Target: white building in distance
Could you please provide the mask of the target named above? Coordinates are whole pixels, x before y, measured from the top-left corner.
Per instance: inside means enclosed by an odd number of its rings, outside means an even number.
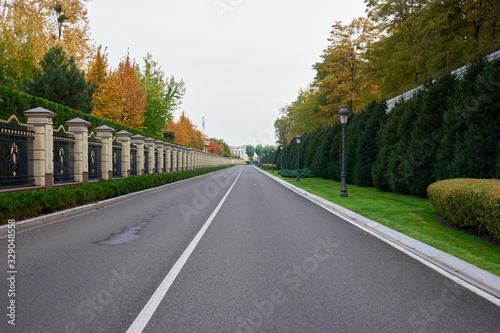
[[[241,158],[242,160],[246,162],[250,160],[247,154],[246,153],[246,145],[242,145],[244,146],[230,146],[231,152],[231,154]],[[254,160],[258,159],[257,158],[257,156],[255,153],[254,155]]]

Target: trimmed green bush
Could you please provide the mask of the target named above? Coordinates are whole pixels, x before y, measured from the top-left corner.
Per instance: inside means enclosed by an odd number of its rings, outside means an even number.
[[[313,171],[306,168],[302,169],[301,168],[299,172],[300,178],[312,178],[317,177],[316,173]],[[297,174],[297,170],[291,169],[283,169],[283,171],[281,174],[282,177],[289,178],[296,178]]]
[[[53,188],[46,190],[28,190],[16,192],[8,192],[0,193],[0,224],[6,224],[9,219],[22,220],[53,212],[78,206],[142,190],[159,186],[226,168],[229,166],[216,167],[170,173],[145,175],[132,177],[108,180],[100,180],[96,182]]]
[[[487,233],[493,235],[496,239],[500,240],[500,180],[496,179],[477,179],[459,178],[439,181],[430,185],[427,190],[428,196],[432,204],[439,212],[453,223],[463,227],[474,229],[481,233]]]
[[[267,170],[268,167],[270,171],[271,170],[272,170],[273,167],[275,169],[273,170],[278,170],[278,169],[277,165],[269,163],[263,163],[265,164],[261,164],[261,168],[265,170]]]

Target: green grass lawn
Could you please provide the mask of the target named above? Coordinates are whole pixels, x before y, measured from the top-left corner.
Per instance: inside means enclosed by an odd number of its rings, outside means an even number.
[[[438,213],[433,207],[428,199],[424,198],[381,191],[375,188],[360,187],[353,185],[347,185],[348,198],[339,197],[340,189],[340,182],[319,178],[303,178],[297,183],[295,178],[282,178],[275,171],[273,175],[303,189],[388,227],[466,261],[490,272],[500,276],[500,248],[490,244],[475,236],[467,234],[462,231],[446,227],[435,220],[433,215]]]

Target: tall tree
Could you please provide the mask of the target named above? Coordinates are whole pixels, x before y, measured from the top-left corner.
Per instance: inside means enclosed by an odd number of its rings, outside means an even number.
[[[247,155],[248,156],[250,161],[253,161],[254,159],[255,149],[256,148],[251,145],[247,145],[246,147],[246,151],[245,151]]]
[[[368,7],[368,16],[375,21],[380,29],[384,31],[383,37],[371,45],[368,55],[369,62],[368,67],[372,77],[381,83],[385,94],[390,94],[401,89],[407,90],[412,86],[423,84],[425,80],[439,77],[443,71],[448,72],[467,64],[473,60],[478,55],[490,53],[497,50],[500,45],[500,40],[498,34],[498,23],[500,19],[500,2],[495,0],[481,0],[467,1],[445,0],[440,1],[422,0],[405,1],[401,0],[365,0]]]
[[[67,58],[65,53],[60,46],[53,46],[46,54],[40,62],[39,67],[33,68],[33,80],[26,88],[26,92],[49,100],[81,111],[86,113],[90,113],[92,106],[92,96],[94,89],[91,81],[86,79],[83,71],[78,69],[73,57]]]
[[[144,60],[144,67],[137,66],[137,75],[146,94],[146,99],[147,103],[144,114],[143,131],[153,136],[161,135],[162,130],[166,124],[172,117],[173,112],[177,109],[180,104],[185,91],[183,80],[177,82],[173,76],[169,77],[165,77],[165,75],[158,63],[152,59],[152,55],[148,53]]]
[[[292,121],[291,120],[289,116],[288,118],[288,106],[286,106],[280,109],[280,117],[276,120],[274,124],[275,130],[275,134],[277,139],[277,143],[286,145],[287,143],[287,135],[289,135],[291,128]]]
[[[29,41],[32,46],[33,57],[38,61],[51,48],[56,45],[61,45],[68,54],[74,57],[76,64],[82,69],[86,62],[90,57],[94,48],[92,39],[90,37],[90,29],[86,4],[89,0],[11,0],[4,2],[6,13],[7,24],[12,28],[11,31],[19,40]]]
[[[21,88],[24,82],[31,79],[32,75],[32,70],[39,58],[35,57],[33,45],[29,39],[23,37],[24,32],[17,26],[13,17],[13,13],[10,6],[5,5],[1,8],[0,19],[0,65],[0,85],[6,86],[15,89]]]
[[[94,97],[97,101],[92,113],[97,116],[108,119],[133,128],[142,128],[144,117],[144,110],[146,106],[146,96],[136,74],[135,63],[128,55],[122,59],[116,70],[112,71],[106,79],[107,67],[106,55],[98,52],[92,64],[96,66],[95,71],[92,72],[98,83],[101,78],[103,82],[99,88],[101,93]]]
[[[351,112],[359,112],[369,101],[378,96],[379,87],[376,82],[367,78],[362,72],[362,66],[366,61],[364,57],[367,46],[377,38],[377,32],[372,24],[367,18],[356,18],[348,25],[343,25],[339,21],[333,25],[329,40],[330,44],[321,57],[325,60],[315,65],[318,73],[314,85],[318,87],[319,93],[326,97],[326,104],[319,107],[319,112],[323,114],[330,124],[337,118],[339,109],[345,104]]]
[[[177,143],[186,146],[198,149],[203,150],[204,144],[202,134],[191,121],[183,111],[180,116],[178,121],[170,120],[167,124],[166,130],[173,130],[175,133],[175,139]]]
[[[261,156],[264,152],[264,148],[262,144],[259,144],[255,146],[255,153],[259,156]]]
[[[109,106],[108,104],[112,99],[112,91],[109,86],[108,81],[111,72],[110,72],[108,60],[107,47],[103,50],[102,45],[97,48],[96,53],[89,63],[87,73],[87,77],[93,82],[95,89],[93,96],[94,114],[103,114],[105,109]]]

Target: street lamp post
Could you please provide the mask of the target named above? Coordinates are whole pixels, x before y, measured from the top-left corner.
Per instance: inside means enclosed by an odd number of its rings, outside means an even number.
[[[271,166],[272,164],[272,173],[274,173],[274,165],[272,162]],[[271,156],[274,152],[274,148],[271,148]]]
[[[297,148],[297,174],[296,181],[299,182],[300,182],[300,169],[299,165],[300,161],[299,156],[299,148],[301,140],[301,136],[299,135],[296,136]]]
[[[266,163],[267,171],[269,171],[269,158],[266,158]],[[269,152],[267,152],[267,156],[269,156]]]
[[[283,161],[282,154],[283,148],[283,144],[280,144],[281,159],[280,166],[280,173],[282,176],[282,169],[283,171],[282,165]]]
[[[345,160],[345,129],[347,122],[349,112],[347,108],[343,107],[342,107],[339,112],[340,121],[342,128],[342,165],[341,182],[340,197],[346,197],[348,196],[347,192],[346,183]]]

